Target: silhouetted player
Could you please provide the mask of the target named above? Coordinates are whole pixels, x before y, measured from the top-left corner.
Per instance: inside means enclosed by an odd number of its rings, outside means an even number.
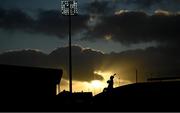
[[[105,90],[103,91],[111,91],[113,88],[114,80],[113,82],[114,77],[116,74],[113,75],[109,77],[111,78],[106,82],[108,83],[108,87],[103,89]]]
[[[113,89],[113,87],[114,81],[113,83],[114,76],[110,76],[110,80],[109,80],[106,82],[110,85],[108,85],[108,89]]]

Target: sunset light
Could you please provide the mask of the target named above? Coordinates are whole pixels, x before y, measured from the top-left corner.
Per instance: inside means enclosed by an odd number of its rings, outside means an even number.
[[[11,110],[15,110],[20,111],[31,108],[31,111],[38,109],[38,111],[63,111],[67,112],[84,111],[84,112],[91,111],[116,111],[135,110],[140,111],[149,110],[160,111],[180,109],[178,104],[180,97],[180,51],[180,0],[0,0],[0,74],[1,102],[6,104],[1,104],[1,109],[9,108]]]
[[[95,80],[91,82],[92,87],[95,88],[99,88],[103,86],[102,82],[98,80]]]
[[[109,71],[103,71],[99,70],[97,71],[98,70],[94,71],[94,74],[100,75],[105,79],[103,80],[108,80],[110,76],[114,74],[113,72]]]

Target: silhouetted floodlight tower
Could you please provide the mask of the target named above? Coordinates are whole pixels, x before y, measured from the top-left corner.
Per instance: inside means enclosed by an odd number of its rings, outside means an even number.
[[[72,92],[72,59],[71,44],[71,16],[74,16],[78,14],[77,7],[77,1],[75,0],[61,0],[61,7],[62,15],[70,17],[69,18],[69,89],[71,94]]]

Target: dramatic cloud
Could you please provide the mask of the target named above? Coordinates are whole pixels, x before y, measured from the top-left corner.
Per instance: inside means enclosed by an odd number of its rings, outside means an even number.
[[[120,0],[116,2],[118,3],[116,4],[120,4],[118,5],[126,9],[133,10],[142,10],[148,12],[152,12],[158,9],[167,10],[171,12],[176,12],[180,10],[179,4],[180,6],[180,1],[178,0]]]
[[[18,9],[12,9],[8,10],[0,9],[0,28],[7,30],[13,29],[18,30],[27,30],[32,28],[33,22],[32,18],[22,11]]]
[[[180,76],[180,61],[178,57],[180,56],[178,48],[164,47],[155,48],[151,47],[153,48],[148,48],[144,50],[131,50],[119,53],[113,53],[108,55],[105,61],[111,62],[112,67],[111,69],[116,71],[119,72],[122,77],[127,79],[128,78],[131,80],[135,80],[135,71],[137,68],[138,72],[139,80],[141,80],[143,81],[150,77],[155,77]],[[108,66],[105,67],[108,68]]]
[[[180,9],[179,4],[180,6],[180,4],[179,0],[171,0],[173,1],[165,0],[126,0],[105,1],[96,0],[94,1],[89,3],[88,6],[90,6],[87,11],[91,14],[97,14],[95,15],[91,15],[87,25],[89,27],[86,33],[83,38],[84,40],[88,40],[93,41],[97,39],[110,40],[121,43],[127,45],[139,43],[150,42],[156,42],[161,44],[174,45],[178,45],[177,43],[179,40],[180,32],[179,34],[180,16],[178,12]],[[150,12],[146,10],[152,10],[150,11],[154,13],[148,13]],[[99,15],[103,15],[104,16],[99,16]]]
[[[92,49],[83,49],[77,46],[73,46],[72,51],[72,65],[73,70],[72,72],[75,77],[75,79],[80,80],[93,80],[95,75],[95,78],[102,80],[103,78],[100,76],[96,74],[94,74],[96,67],[99,67],[102,62],[102,58],[103,54],[101,52],[90,50]],[[52,64],[55,68],[56,67],[60,65],[62,66],[62,67],[67,69],[68,65],[68,49],[67,47],[65,48],[60,48],[52,52],[49,56],[52,60]]]
[[[117,42],[126,45],[154,42],[157,43],[157,46],[141,50],[131,50],[118,53],[102,53],[102,52],[90,49],[85,49],[78,46],[72,46],[73,79],[77,86],[75,87],[82,87],[84,81],[89,82],[94,79],[105,80],[112,74],[116,72],[122,81],[128,81],[132,82],[135,81],[136,68],[138,71],[138,77],[140,81],[144,81],[149,77],[180,76],[180,55],[179,51],[180,23],[180,0],[93,0],[87,2],[84,1],[80,4],[84,5],[84,11],[79,11],[80,15],[72,17],[72,36],[79,35],[78,39],[92,41],[97,40],[99,41],[94,45],[98,47],[102,46],[98,42],[104,40]],[[9,31],[19,31],[32,34],[43,34],[51,36],[55,36],[61,39],[68,36],[69,21],[67,16],[62,16],[60,10],[41,10],[33,9],[38,12],[32,12],[31,16],[27,10],[21,9],[12,9],[8,7],[5,9],[0,8],[0,29],[2,32]],[[68,81],[68,47],[61,47],[48,54],[35,50],[10,51],[0,54],[0,64],[11,64],[38,67],[59,68],[63,69],[63,85],[67,87]],[[3,45],[11,46],[9,42]],[[36,4],[36,1],[32,2]],[[117,50],[120,48],[114,48]],[[113,47],[108,47],[112,49]],[[8,42],[8,40],[4,42]]]
[[[91,14],[102,15],[106,15],[113,14],[113,13],[116,9],[116,4],[115,4],[111,1],[107,1],[103,0],[105,1],[95,0],[86,4],[84,4],[84,11],[85,9],[86,13]]]
[[[111,36],[111,40],[117,41],[124,44],[130,44],[144,42],[148,42],[155,41],[161,43],[169,43],[167,44],[175,43],[180,40],[179,39],[180,33],[179,31],[180,27],[180,15],[178,14],[171,14],[164,11],[157,10],[154,15],[147,15],[146,13],[142,12],[132,12],[123,11],[113,16],[106,16],[102,18],[101,23],[100,23],[93,27],[93,30],[89,30],[86,35],[85,39],[89,40],[100,39],[106,39],[106,35]]]
[[[179,8],[180,2],[179,0],[94,0],[85,4],[84,4],[86,12],[88,13],[102,14],[106,15],[113,14],[114,11],[116,10],[125,9],[123,10],[139,11],[143,11],[149,14],[150,13],[154,12],[154,11],[159,9],[164,10],[166,10],[170,12],[176,12],[180,11],[180,6]]]
[[[37,17],[32,17],[27,14],[28,13],[21,11],[23,10],[16,9],[12,9],[6,10],[1,8],[0,11],[0,27],[1,29],[10,30],[19,30],[30,33],[43,33],[43,34],[56,36],[60,38],[65,38],[68,34],[68,29],[69,21],[67,16],[62,16],[60,12],[61,11],[56,10],[40,11],[38,12]],[[88,18],[88,16],[84,16],[81,15],[77,16],[72,17],[72,35],[75,33],[79,32],[85,28],[86,26],[86,21]]]
[[[18,51],[6,52],[0,55],[0,64],[6,64],[21,65],[26,66],[41,67],[56,68],[60,68],[64,70],[64,74],[63,77],[67,79],[68,77],[68,53],[68,47],[63,47],[65,48],[59,48],[55,50],[50,54],[48,55],[43,53],[39,51],[31,50],[26,50]],[[94,74],[96,67],[99,67],[102,61],[102,58],[100,58],[104,55],[100,52],[91,50],[92,49],[83,49],[77,46],[73,46],[72,48],[73,54],[72,52],[73,60],[73,66],[72,64],[73,70],[73,78],[74,80],[85,81],[89,81],[94,79],[94,77],[97,79],[101,80],[103,79],[100,75]]]
[[[150,48],[143,50],[133,50],[125,51],[120,53],[116,53],[104,54],[100,52],[89,49],[84,49],[77,46],[73,46],[73,79],[79,81],[91,81],[95,78],[100,80],[105,79],[102,73],[113,73],[117,73],[122,80],[128,80],[133,82],[135,79],[135,70],[138,69],[138,77],[140,81],[145,81],[149,77],[154,77],[175,76],[180,76],[180,62],[179,58],[180,56],[178,48],[163,47],[155,48]],[[0,56],[0,64],[7,64],[24,65],[28,66],[41,67],[60,68],[64,70],[63,78],[66,79],[68,78],[68,46],[63,48],[59,48],[55,50],[50,54],[48,55],[38,51],[31,50],[15,51],[3,53]]]
[[[39,66],[41,67],[45,67],[49,65],[48,62],[48,55],[45,54],[39,51],[35,50],[27,49],[29,50],[22,50],[12,51],[4,52],[4,53],[0,55],[0,60],[1,64],[5,64],[20,65],[31,66],[35,67]]]
[[[118,5],[114,2],[110,1],[102,1],[94,0],[96,1],[88,2],[85,6],[86,11],[85,15],[73,16],[72,19],[72,35],[81,34],[79,38],[84,37],[81,39],[90,41],[98,39],[113,40],[113,41],[128,45],[133,44],[148,42],[153,42],[151,41],[157,42],[161,44],[176,45],[179,40],[180,32],[179,34],[180,24],[180,14],[176,13],[172,13],[167,10],[167,11],[159,9],[155,10],[153,15],[150,15],[145,12],[124,10],[116,10]],[[62,16],[58,10],[39,11],[36,17],[31,17],[26,13],[20,10],[16,9],[0,9],[0,28],[7,30],[19,30],[30,33],[40,33],[53,36],[56,36],[60,38],[65,38],[68,34],[68,17]],[[155,4],[165,3],[161,0],[124,0],[116,2],[120,2],[129,4],[133,3],[134,4],[140,4],[144,6],[151,6]],[[167,2],[173,4],[180,2],[178,0],[174,0],[171,2]],[[113,13],[110,16],[109,13]]]
[[[41,32],[47,34],[58,36],[58,37],[63,38],[67,35],[68,35],[68,33],[69,21],[68,16],[63,16],[59,13],[61,12],[56,10],[52,10],[50,11],[43,11],[39,13],[37,21],[36,20],[37,26],[35,32]],[[88,18],[88,16],[84,16],[80,15],[78,16],[73,16],[72,19],[72,35],[74,35],[74,34],[79,32],[84,29],[85,29],[86,25],[87,24],[85,24]]]
[[[102,39],[105,40],[113,40],[113,41],[128,45],[132,44],[148,42],[157,42],[161,44],[174,45],[178,45],[177,43],[179,40],[180,32],[179,34],[180,18],[179,11],[180,9],[179,4],[180,6],[180,1],[178,0],[137,0],[115,0],[109,1],[95,0],[93,1],[88,3],[86,9],[90,16],[88,23],[88,29],[83,39],[88,40]],[[151,11],[151,13],[148,12]]]

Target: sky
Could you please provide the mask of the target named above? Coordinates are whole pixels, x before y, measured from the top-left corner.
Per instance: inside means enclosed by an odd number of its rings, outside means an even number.
[[[73,86],[74,91],[93,91],[97,93],[107,86],[106,82],[111,74],[117,73],[118,77],[115,78],[115,86],[132,83],[135,81],[135,71],[137,68],[140,81],[143,82],[149,77],[170,76],[180,76],[179,44],[180,30],[180,0],[77,0],[78,4],[78,16],[73,16],[72,19],[73,66]],[[0,63],[5,64],[12,64],[38,67],[61,68],[64,72],[61,84],[62,89],[68,90],[68,17],[61,15],[60,0],[0,0]],[[102,84],[97,87],[94,87],[92,82],[94,79],[100,81],[96,84]]]

